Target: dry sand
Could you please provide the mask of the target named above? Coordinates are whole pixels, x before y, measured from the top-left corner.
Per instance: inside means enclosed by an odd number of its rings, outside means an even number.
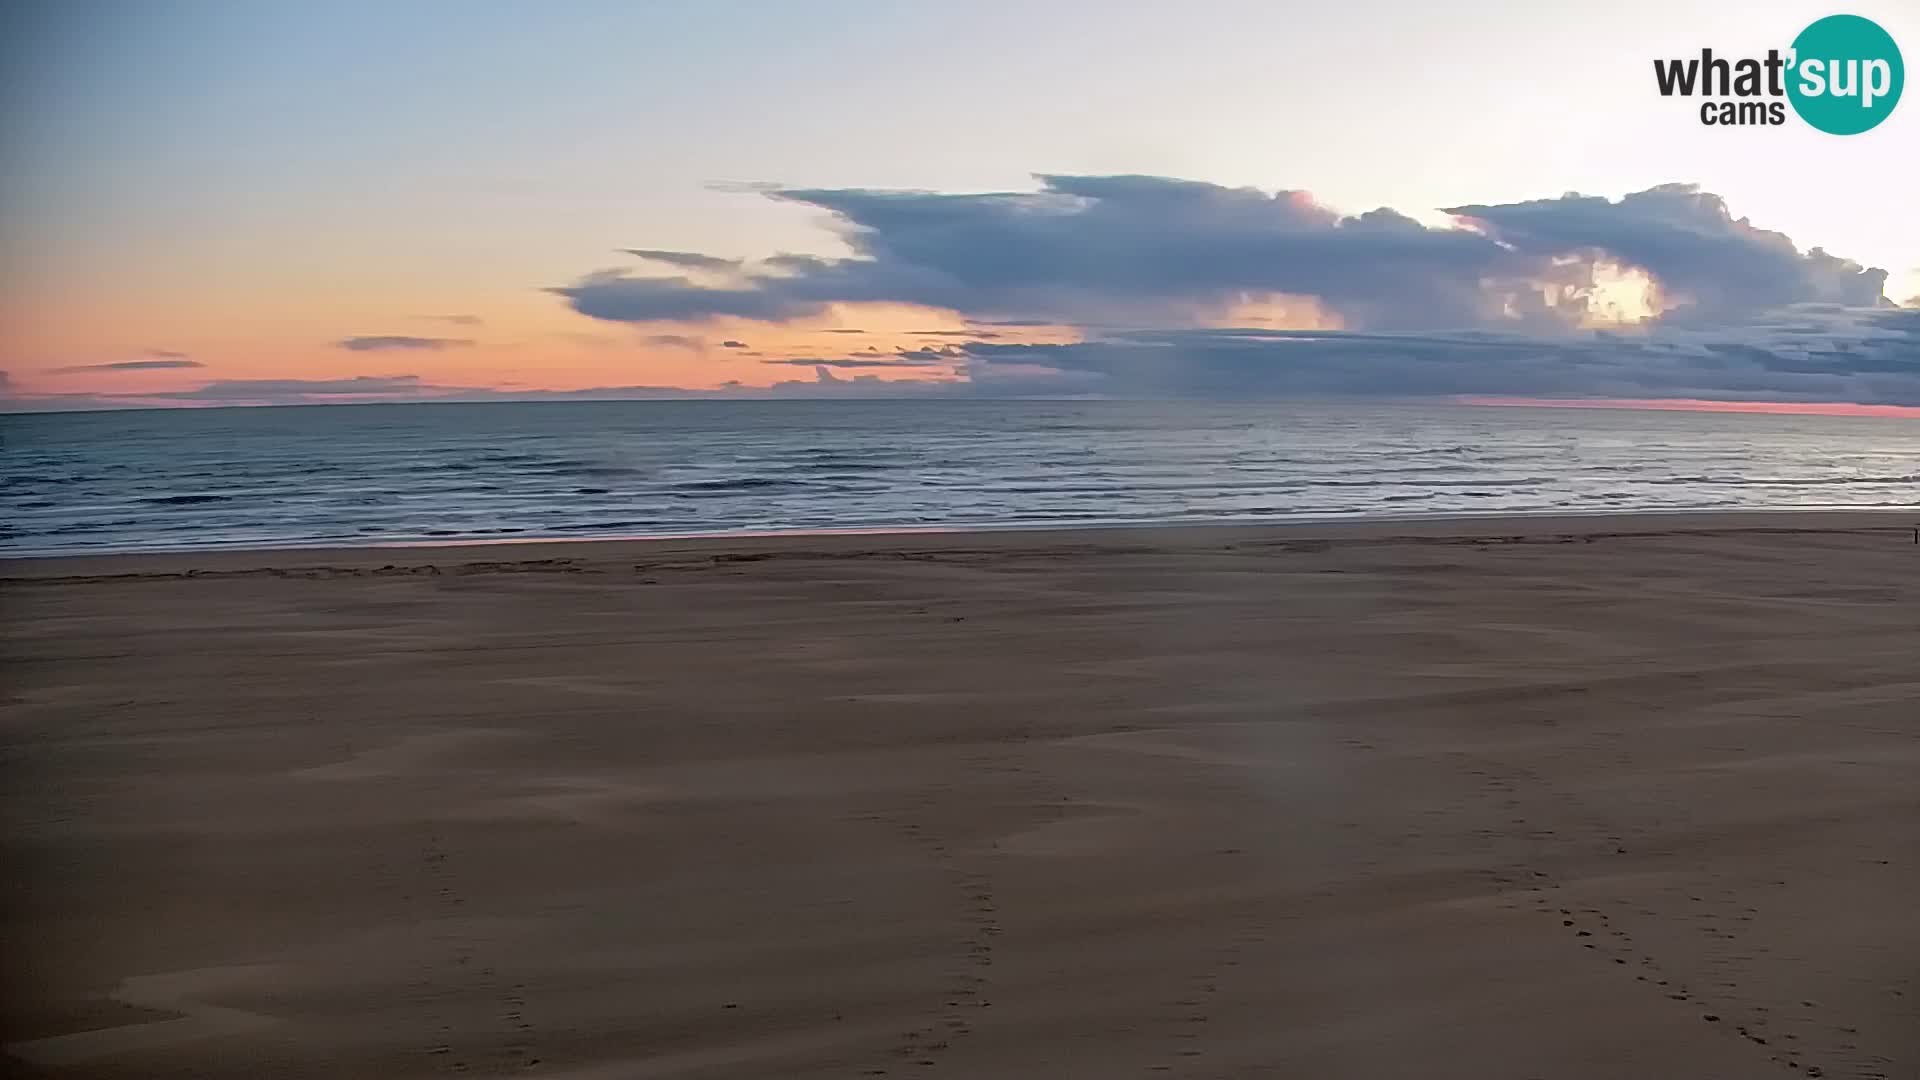
[[[1705,1078],[1920,1077],[1920,561],[1909,519],[1859,514],[901,536],[242,554],[5,563],[7,1052],[28,1075],[126,1077],[896,1077]]]

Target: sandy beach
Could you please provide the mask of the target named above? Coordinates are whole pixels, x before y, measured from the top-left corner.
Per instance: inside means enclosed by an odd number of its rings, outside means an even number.
[[[3,563],[7,1062],[10,1071],[48,1077],[1230,1077],[1505,1079],[1920,1077],[1920,514],[1800,513],[1041,532],[897,534],[16,560]]]

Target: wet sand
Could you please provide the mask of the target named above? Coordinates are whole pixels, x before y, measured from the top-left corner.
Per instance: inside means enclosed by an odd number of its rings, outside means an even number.
[[[39,560],[3,563],[6,1047],[11,1071],[57,1077],[801,1077],[1906,1078],[1920,1069],[1920,555],[1909,516],[1852,513],[747,539]]]

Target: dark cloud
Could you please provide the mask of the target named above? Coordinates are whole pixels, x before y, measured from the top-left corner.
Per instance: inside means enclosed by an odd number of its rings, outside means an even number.
[[[743,342],[736,340],[725,340],[720,343],[722,348],[733,349],[744,349],[748,346]]]
[[[916,331],[916,335],[964,340],[963,354],[771,360],[819,369],[956,364],[982,389],[1055,380],[1075,393],[1502,394],[1735,397],[1908,402],[1915,400],[1917,335],[1883,296],[1886,274],[1735,218],[1719,195],[1672,183],[1614,199],[1589,196],[1451,206],[1456,225],[1434,227],[1388,208],[1344,216],[1295,191],[1268,192],[1159,177],[1047,175],[1037,191],[983,194],[758,187],[768,197],[827,211],[852,251],[845,259],[781,254],[752,264],[637,250],[680,268],[728,271],[724,283],[603,271],[555,291],[584,315],[617,322],[696,321],[722,316],[776,322],[818,315],[838,303],[901,302],[941,308],[985,326],[1075,325],[1090,339],[1077,344],[1023,346],[996,332]],[[1241,304],[1277,294],[1310,298],[1340,332],[1198,331]],[[1645,319],[1615,290],[1651,281],[1657,303]],[[1612,333],[1591,329],[1597,320],[1618,304],[1628,321]]]
[[[616,321],[696,320],[719,316],[781,321],[818,313],[835,302],[899,301],[954,310],[975,319],[1015,325],[1039,322],[1184,324],[1247,299],[1276,293],[1314,297],[1351,328],[1398,330],[1450,328],[1571,328],[1587,317],[1599,267],[1639,268],[1656,279],[1678,311],[1668,319],[1722,320],[1799,302],[1880,305],[1885,274],[1815,248],[1802,254],[1788,237],[1733,217],[1720,197],[1690,185],[1663,185],[1616,200],[1582,195],[1514,203],[1461,205],[1448,209],[1475,228],[1432,228],[1388,208],[1345,217],[1297,191],[1266,192],[1151,176],[1042,176],[1038,192],[963,194],[857,189],[771,189],[771,197],[826,210],[838,220],[854,257],[776,256],[745,268],[725,286],[606,270],[556,291],[586,315]],[[648,251],[682,267],[707,258]]]
[[[1586,236],[1566,250],[1534,251],[1467,228],[1430,228],[1389,208],[1344,217],[1297,191],[1266,192],[1149,176],[1042,176],[1040,192],[961,195],[857,189],[775,189],[772,197],[825,210],[835,216],[855,255],[842,259],[782,254],[745,268],[724,286],[605,270],[556,291],[584,315],[617,321],[695,320],[719,316],[781,321],[819,313],[835,302],[898,301],[949,309],[979,320],[1016,323],[1192,322],[1250,297],[1281,293],[1316,297],[1349,325],[1377,329],[1424,329],[1531,321],[1572,323],[1582,315],[1580,267],[1591,265]],[[1660,218],[1639,213],[1636,250],[1654,251]],[[1543,280],[1568,293],[1553,311],[1537,300]],[[1686,223],[1673,223],[1664,239],[1678,248],[1691,233]]]
[[[162,359],[188,359],[187,353],[171,350],[150,348],[145,351],[145,355],[151,358]]]
[[[742,265],[742,260],[724,258],[697,253],[655,249],[621,249],[626,253],[650,261],[695,271],[724,272],[738,270]]]
[[[936,362],[913,358],[842,357],[838,358],[787,358],[763,360],[763,364],[802,367],[823,367],[841,369],[878,369],[934,366]],[[944,361],[939,366],[950,366],[954,361]]]
[[[647,344],[657,346],[698,350],[703,349],[705,345],[704,341],[697,337],[671,334],[650,335],[644,339]]]
[[[334,343],[337,347],[351,351],[423,350],[433,351],[471,346],[475,343],[470,339],[462,339],[412,336],[408,335],[368,335],[344,338]]]
[[[602,271],[586,276],[573,285],[550,290],[566,298],[577,312],[601,320],[621,322],[693,321],[724,315],[763,321],[784,321],[820,311],[825,304],[791,299],[755,285],[729,289],[707,288],[694,284],[688,277],[634,278],[621,271]]]
[[[826,366],[815,365],[811,381],[794,380],[780,382],[762,390],[752,390],[733,384],[730,389],[729,397],[784,398],[882,398],[947,396],[972,394],[974,388],[959,380],[885,380],[872,375],[842,377]]]
[[[869,346],[865,353],[853,356],[832,358],[792,357],[764,360],[764,364],[803,367],[822,367],[836,369],[934,367],[950,368],[972,362],[977,358],[963,347],[956,345],[946,345],[939,348],[895,349],[891,355],[883,354],[875,347]]]
[[[189,369],[204,368],[204,364],[190,359],[180,358],[160,358],[82,365],[73,365],[49,369],[51,373],[62,374],[113,371]],[[165,354],[172,357],[178,357],[182,354]]]
[[[1441,335],[1327,331],[1179,330],[1118,333],[1075,344],[969,343],[965,348],[972,378],[1020,379],[1037,391],[1055,384],[1118,396],[1389,396],[1509,395],[1547,397],[1692,398],[1763,401],[1841,401],[1920,406],[1920,311],[1810,305],[1775,313],[1736,333],[1680,326],[1621,333],[1532,336],[1476,332]]]
[[[1786,235],[1754,227],[1746,218],[1735,219],[1721,197],[1689,185],[1669,183],[1616,200],[1571,194],[1560,198],[1499,205],[1474,204],[1448,208],[1447,212],[1479,222],[1495,239],[1521,253],[1548,256],[1597,251],[1653,274],[1688,319],[1729,319],[1780,306],[1806,302],[1832,302],[1855,306],[1882,304],[1887,272],[1833,256],[1816,247],[1803,254]]]
[[[950,344],[937,347],[923,347],[915,349],[896,349],[896,356],[905,362],[924,363],[947,363],[966,358],[968,354],[965,348],[959,345]]]
[[[895,359],[884,359],[850,357],[825,359],[811,358],[787,358],[762,360],[764,364],[780,366],[841,368],[846,369],[873,368],[899,368],[905,366],[914,366]]]

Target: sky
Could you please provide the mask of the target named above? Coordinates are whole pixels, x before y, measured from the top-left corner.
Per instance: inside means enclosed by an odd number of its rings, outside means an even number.
[[[0,43],[0,361],[7,408],[55,408],[570,397],[973,395],[1263,395],[1920,407],[1920,102],[1903,103],[1872,132],[1841,138],[1804,125],[1703,127],[1695,101],[1658,95],[1651,61],[1693,55],[1762,56],[1832,9],[1823,4],[1616,0],[1606,5],[1327,3],[568,3],[74,2],[7,5]],[[1909,51],[1920,50],[1920,7],[1858,3]]]

